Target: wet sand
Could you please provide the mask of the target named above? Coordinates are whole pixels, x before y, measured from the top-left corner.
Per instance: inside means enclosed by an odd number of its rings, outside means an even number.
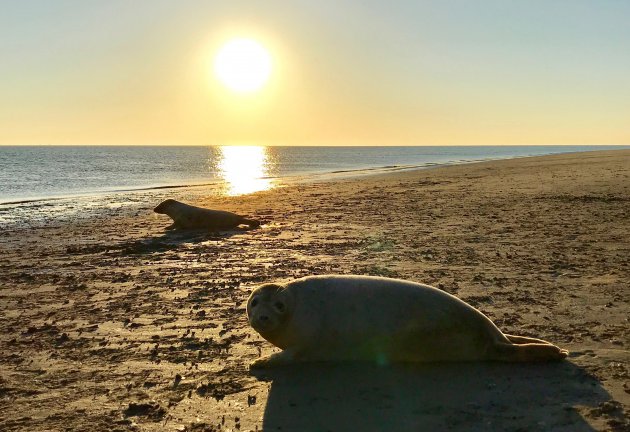
[[[265,222],[259,229],[214,234],[165,232],[169,219],[151,212],[156,201],[74,221],[4,229],[0,234],[0,430],[179,431],[290,431],[409,430],[618,431],[630,429],[630,159],[630,151],[618,150],[496,161],[284,187],[246,196],[198,198],[196,204],[245,214]],[[307,365],[249,374],[248,363],[275,350],[247,326],[243,307],[251,288],[260,283],[326,273],[382,275],[429,283],[456,295],[488,314],[504,332],[544,338],[572,352],[566,362],[547,364],[457,364],[378,366],[364,365]],[[190,198],[187,190],[173,190],[172,198]]]

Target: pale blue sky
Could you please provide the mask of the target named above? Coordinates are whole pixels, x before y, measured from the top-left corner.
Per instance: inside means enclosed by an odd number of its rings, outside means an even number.
[[[630,1],[400,1],[393,3],[366,1],[325,2],[299,1],[26,1],[0,2],[0,144],[224,144],[234,143],[285,144],[630,144]],[[259,100],[232,101],[214,85],[208,64],[223,37],[240,33],[257,38],[270,49],[275,62],[275,82]]]

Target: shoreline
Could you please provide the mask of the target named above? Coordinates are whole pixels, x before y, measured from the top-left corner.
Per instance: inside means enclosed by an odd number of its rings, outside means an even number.
[[[174,198],[189,197],[194,204],[246,214],[264,222],[259,229],[214,233],[164,231],[169,218],[151,213],[152,204],[138,197],[135,207],[36,227],[22,226],[4,230],[0,246],[0,428],[7,431],[88,430],[96,432],[186,430],[411,430],[528,430],[593,431],[624,430],[630,427],[630,331],[628,325],[630,265],[626,260],[630,250],[630,150],[606,150],[500,160],[291,185],[241,196],[202,196],[180,188]],[[275,350],[246,324],[244,304],[253,287],[263,283],[325,273],[380,275],[427,283],[459,297],[489,316],[504,333],[543,338],[571,352],[566,362],[546,364],[480,364],[398,365],[386,368],[363,365],[306,365],[252,375],[247,368],[250,362]]]
[[[133,187],[120,189],[36,197],[0,199],[0,226],[9,226],[13,224],[31,224],[36,219],[45,224],[51,222],[57,217],[61,217],[62,221],[71,218],[75,213],[87,210],[91,212],[89,216],[94,217],[94,207],[102,206],[104,212],[113,205],[133,207],[134,198],[143,194],[145,199],[157,200],[166,196],[167,192],[180,190],[190,192],[190,198],[195,199],[205,196],[221,196],[234,197],[226,192],[230,183],[220,179],[211,181],[204,181],[181,184]],[[270,189],[280,188],[295,185],[358,179],[375,175],[440,168],[445,167],[497,161],[560,155],[566,155],[605,151],[621,151],[629,149],[624,146],[618,146],[623,148],[602,150],[592,149],[573,152],[477,159],[463,159],[444,162],[431,162],[415,165],[390,165],[328,171],[317,171],[281,176],[270,176],[257,179],[272,182]],[[52,215],[44,211],[34,216],[33,220],[29,220],[28,211],[55,206],[59,205]],[[63,214],[69,209],[71,214]],[[17,211],[21,215],[11,215]],[[203,191],[199,188],[209,188]],[[262,191],[255,191],[244,195]]]
[[[323,171],[319,170],[292,173],[276,176],[264,176],[260,178],[290,183],[299,181],[306,182],[324,177],[328,180],[335,180],[337,174],[345,174],[354,173],[358,176],[369,175],[374,171],[379,172],[385,172],[401,170],[410,170],[430,168],[436,166],[444,166],[500,160],[518,159],[524,157],[534,157],[557,154],[566,154],[599,151],[628,150],[630,146],[624,145],[611,146],[607,145],[600,145],[606,149],[599,149],[595,146],[585,146],[589,148],[572,152],[558,151],[540,154],[508,156],[468,159],[455,159],[443,162],[427,162],[418,164],[402,165],[404,164],[364,166],[355,168],[336,169]],[[167,189],[186,188],[221,185],[224,180],[218,179],[201,179],[189,181],[185,183],[163,184],[151,184],[132,186],[125,186],[118,188],[76,192],[37,196],[28,196],[0,197],[0,207],[6,206],[75,198],[92,198],[115,194],[120,194]],[[557,148],[562,146],[539,145],[523,146],[533,148]],[[470,146],[477,148],[481,147],[494,148],[500,148],[504,146]],[[53,146],[58,147],[101,147],[99,146]],[[464,148],[467,146],[442,146],[446,148]],[[424,148],[428,146],[408,146],[405,148]],[[0,146],[18,149],[21,146]],[[26,146],[47,148],[47,146]],[[203,148],[208,146],[191,146]],[[565,147],[577,147],[568,145]]]

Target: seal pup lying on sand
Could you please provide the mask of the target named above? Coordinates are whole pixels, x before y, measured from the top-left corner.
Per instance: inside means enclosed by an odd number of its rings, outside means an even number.
[[[382,364],[393,362],[479,361],[488,360],[518,362],[562,360],[569,352],[543,340],[504,334],[481,312],[454,296],[430,286],[396,279],[362,276],[327,275],[306,277],[286,284],[265,284],[254,290],[247,301],[247,312],[249,323],[265,339],[284,351],[256,360],[250,367],[267,367],[304,361],[370,361]]]
[[[154,212],[161,214],[166,214],[172,218],[174,223],[165,229],[201,229],[205,228],[214,230],[231,229],[241,225],[247,225],[251,228],[258,227],[261,223],[255,220],[247,219],[237,214],[226,211],[214,210],[188,205],[172,199],[167,199],[154,208]]]

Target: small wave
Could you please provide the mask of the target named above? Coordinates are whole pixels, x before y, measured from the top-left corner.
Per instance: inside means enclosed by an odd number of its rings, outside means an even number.
[[[165,185],[149,186],[125,188],[108,189],[104,190],[88,192],[80,192],[72,194],[44,197],[38,197],[4,201],[0,200],[0,207],[5,206],[10,206],[32,204],[40,202],[45,203],[53,201],[58,201],[72,199],[80,199],[94,197],[101,197],[105,195],[112,194],[136,192],[143,192],[155,190],[162,190],[188,188],[208,186],[214,186],[220,184],[220,182],[206,182],[202,183],[191,183],[171,185]],[[53,205],[52,203],[47,205]]]
[[[18,205],[25,204],[35,203],[39,202],[54,201],[65,199],[67,197],[53,197],[49,198],[38,198],[28,199],[13,201],[8,201],[0,202],[0,206]],[[1,211],[7,209],[2,209]],[[41,204],[44,205],[46,204]],[[51,205],[53,204],[48,204]]]
[[[352,169],[331,171],[330,174],[351,173],[356,173],[378,171],[391,171],[405,169],[411,169],[423,166],[421,165],[387,165],[385,166],[375,167]]]

